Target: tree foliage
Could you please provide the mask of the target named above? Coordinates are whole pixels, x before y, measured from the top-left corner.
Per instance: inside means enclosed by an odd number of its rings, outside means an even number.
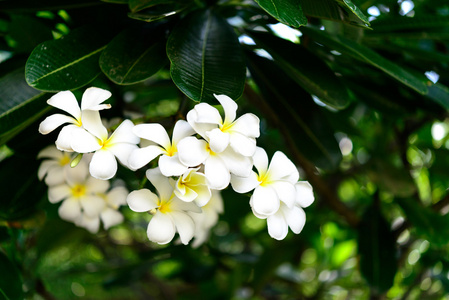
[[[0,299],[42,298],[47,299],[73,299],[84,296],[90,299],[189,299],[195,296],[211,299],[278,299],[291,298],[384,299],[440,299],[449,295],[448,262],[449,224],[448,213],[449,159],[449,4],[442,0],[286,0],[279,1],[215,0],[64,0],[20,1],[0,1],[0,238]],[[213,94],[225,94],[238,101],[240,112],[252,112],[260,116],[262,133],[259,142],[271,155],[280,148],[296,163],[303,178],[313,185],[316,201],[308,208],[306,225],[299,235],[289,234],[284,241],[275,241],[268,236],[265,223],[252,215],[248,196],[223,190],[225,211],[205,244],[196,249],[174,243],[162,247],[148,242],[145,232],[145,219],[123,206],[124,223],[94,235],[60,219],[55,205],[49,203],[45,184],[37,179],[38,151],[55,141],[56,135],[42,136],[37,131],[39,123],[52,111],[45,101],[57,92],[71,89],[78,97],[89,85],[111,90],[113,108],[105,114],[110,118],[129,116],[141,122],[158,122],[169,128],[199,101],[217,105]],[[130,190],[142,187],[143,171],[133,172],[119,167],[118,175]]]

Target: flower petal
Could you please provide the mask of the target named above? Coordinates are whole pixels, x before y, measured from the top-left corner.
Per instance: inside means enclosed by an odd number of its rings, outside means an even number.
[[[171,217],[158,211],[153,217],[150,221],[147,230],[147,235],[150,241],[155,242],[159,244],[166,244],[170,242],[173,238],[175,234],[176,230],[175,229],[175,225],[172,220]]]
[[[89,177],[86,182],[86,188],[88,192],[88,193],[95,194],[105,194],[108,189],[109,189],[110,185],[109,181],[97,179],[92,177]]]
[[[73,150],[71,145],[73,138],[71,133],[75,130],[80,130],[84,131],[85,130],[75,125],[71,124],[72,125],[67,125],[63,127],[59,133],[56,142],[55,140],[55,144],[58,150],[62,151],[73,152]]]
[[[156,122],[151,124],[141,124],[134,126],[133,130],[134,134],[141,138],[152,141],[162,146],[166,150],[170,148],[171,144],[170,139],[164,127]]]
[[[108,146],[107,148],[119,161],[121,164],[128,167],[129,159],[129,158],[131,154],[134,150],[138,149],[137,145],[133,144],[125,143],[118,143]]]
[[[263,148],[257,146],[254,154],[253,157],[253,163],[257,170],[259,175],[264,174],[267,172],[269,163],[268,158],[268,156],[266,152]]]
[[[103,223],[103,225],[106,230],[113,226],[117,225],[123,222],[125,220],[124,219],[123,215],[119,212],[111,208],[106,208],[101,212],[100,217]]]
[[[110,139],[110,143],[124,143],[137,144],[140,142],[140,138],[133,133],[133,131],[134,125],[132,121],[128,120],[124,120],[116,129],[112,134],[109,139]]]
[[[280,205],[280,201],[274,189],[270,187],[258,186],[254,191],[251,198],[253,199],[252,203],[252,207],[256,213],[267,216],[275,214],[279,209]]]
[[[181,175],[188,170],[188,167],[187,167],[179,161],[179,159],[178,155],[170,156],[167,155],[163,155],[159,157],[159,166],[160,170],[163,175],[168,177],[173,176],[179,176]]]
[[[139,189],[141,190],[136,190],[131,192],[127,197],[126,201],[131,210],[135,211],[136,212],[147,212],[153,209],[158,207],[158,202],[159,200],[156,194],[147,189]]]
[[[163,201],[168,201],[171,197],[173,193],[173,189],[172,185],[170,185],[168,178],[161,174],[161,172],[159,168],[152,168],[154,169],[149,169],[146,171],[146,175],[149,180],[156,189],[159,195],[160,200]]]
[[[210,188],[214,189],[221,190],[225,188],[229,185],[230,179],[230,173],[223,160],[216,156],[211,156],[204,162],[205,168],[205,175],[208,180]]]
[[[73,222],[74,221],[80,216],[81,212],[81,207],[79,201],[73,198],[69,198],[64,201],[58,209],[58,213],[61,218],[65,220]]]
[[[294,206],[296,197],[296,190],[294,185],[289,182],[285,181],[275,181],[270,184],[270,186],[274,188],[280,200],[286,204],[290,208]]]
[[[185,165],[191,167],[197,166],[204,162],[209,156],[208,145],[206,141],[198,139],[194,137],[186,137],[179,142],[177,146],[178,150],[178,156],[180,161]]]
[[[99,105],[106,100],[111,97],[111,92],[108,91],[100,88],[94,87],[89,87],[91,88],[87,88],[83,94],[81,104],[81,109],[84,110],[96,110],[107,109],[111,107],[111,105],[109,104],[105,104]]]
[[[99,231],[100,223],[100,219],[98,216],[92,217],[87,216],[85,215],[81,215],[80,218],[77,219],[75,223],[78,226],[84,228],[93,234],[97,233]]]
[[[272,215],[267,218],[267,222],[268,232],[271,237],[277,240],[282,240],[287,236],[288,230],[288,225],[285,220],[281,212],[278,213],[273,215]]]
[[[62,91],[52,96],[47,102],[50,105],[65,111],[71,115],[77,120],[79,121],[81,118],[81,111],[77,100],[74,94],[70,91]]]
[[[206,103],[201,103],[196,105],[195,105],[194,109],[197,114],[195,122],[198,123],[204,123],[217,124],[222,124],[222,119],[217,109],[210,105]]]
[[[80,203],[81,206],[85,215],[91,218],[99,216],[101,212],[105,206],[105,202],[101,197],[92,195],[85,195],[79,199]]]
[[[89,175],[88,167],[87,163],[83,160],[75,167],[74,168],[70,168],[70,167],[65,169],[65,175],[66,181],[69,186],[73,186],[77,184],[85,184],[86,179]]]
[[[242,177],[246,177],[250,176],[253,166],[251,158],[239,154],[235,152],[232,148],[228,147],[226,150],[219,154],[220,157],[224,162],[226,166],[232,174]]]
[[[38,176],[39,180],[42,180],[46,175],[50,169],[59,167],[58,166],[58,164],[56,161],[52,160],[44,160],[40,165],[38,171]]]
[[[231,137],[229,133],[225,133],[220,130],[219,128],[215,128],[215,129],[206,132],[206,135],[209,141],[209,145],[212,151],[216,153],[220,153],[225,150],[229,143]]]
[[[60,184],[64,182],[65,178],[64,166],[57,166],[48,170],[47,174],[45,178],[45,182],[48,186],[52,186]]]
[[[172,144],[175,145],[182,139],[189,136],[194,135],[195,131],[187,121],[183,120],[178,120],[175,125],[173,131],[172,140]]]
[[[200,207],[202,207],[206,205],[210,200],[212,196],[212,194],[210,188],[207,186],[203,185],[195,188],[196,194],[197,192],[197,196],[194,200],[196,204]]]
[[[76,152],[81,153],[87,153],[95,151],[102,147],[101,142],[99,139],[84,129],[77,127],[73,127],[70,132],[71,136],[64,137],[64,141],[68,138],[72,139],[71,140],[70,145],[72,149]],[[60,134],[62,134],[62,130]]]
[[[64,199],[68,198],[71,194],[71,190],[69,186],[65,184],[60,184],[62,185],[51,186],[49,187],[48,192],[48,197],[50,202],[52,203],[56,203]]]
[[[231,176],[231,184],[233,189],[238,193],[246,193],[256,188],[260,183],[258,180],[258,176],[255,172],[251,172],[249,177],[242,177],[234,175]]]
[[[294,184],[298,181],[299,177],[299,173],[296,167],[290,159],[288,159],[286,155],[280,151],[277,151],[273,156],[270,164],[268,172],[271,180],[280,180],[284,179],[289,181]]]
[[[54,160],[58,160],[62,158],[65,154],[66,155],[65,153],[59,150],[54,146],[52,145],[46,147],[39,152],[37,156],[38,159],[45,158],[50,158]]]
[[[89,165],[89,171],[92,176],[99,179],[106,180],[112,178],[116,174],[117,170],[117,162],[112,152],[105,150],[101,149],[95,152]]]
[[[309,182],[305,181],[300,181],[295,184],[296,194],[296,201],[301,207],[305,208],[309,206],[314,202],[314,198],[313,189]]]
[[[186,246],[193,237],[195,229],[195,225],[191,217],[187,214],[182,212],[172,211],[170,214],[178,232],[180,237],[181,242]]]
[[[153,145],[151,145],[146,147],[134,149],[130,154],[128,160],[128,165],[132,170],[136,170],[143,167],[159,155],[165,152],[161,147]]]
[[[259,118],[255,115],[250,113],[246,113],[240,117],[233,123],[232,127],[232,131],[235,131],[240,133],[248,137],[254,138],[258,138],[260,135],[260,122]]]
[[[287,223],[291,229],[295,234],[299,234],[302,230],[305,224],[306,220],[306,215],[304,211],[301,207],[295,206],[293,208],[289,208],[283,205],[282,207],[282,211],[284,215],[285,219]]]
[[[51,132],[57,128],[58,127],[65,123],[69,123],[76,124],[76,120],[68,116],[61,114],[54,114],[50,116],[49,116],[40,123],[38,131],[42,134],[45,135]]]
[[[214,94],[214,97],[219,101],[223,108],[225,115],[224,125],[225,124],[230,124],[235,120],[236,116],[236,112],[238,107],[236,103],[236,102],[226,95],[218,95]]]
[[[236,152],[244,156],[252,157],[254,155],[256,148],[256,142],[255,138],[253,138],[247,137],[239,133],[232,133],[230,136],[230,145],[234,150]]]
[[[129,193],[127,189],[126,188],[122,186],[117,186],[119,187],[115,187],[108,192],[106,196],[107,198],[107,202],[109,206],[117,210],[119,206],[127,204],[126,199]]]
[[[214,123],[198,123],[197,121],[198,117],[198,113],[194,110],[190,110],[187,114],[186,118],[188,122],[196,132],[204,138],[206,138],[206,132],[212,130],[216,128],[218,128],[218,124]]]
[[[96,137],[104,142],[108,139],[108,132],[106,128],[103,124],[101,120],[100,114],[98,111],[94,111],[86,110],[88,111],[83,111],[82,116],[82,127],[88,131],[90,133]]]

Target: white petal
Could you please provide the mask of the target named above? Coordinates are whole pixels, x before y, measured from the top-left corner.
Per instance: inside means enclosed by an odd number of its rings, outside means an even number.
[[[45,182],[48,186],[52,186],[57,185],[63,183],[65,179],[65,175],[64,168],[63,166],[56,166],[56,167],[49,169],[45,178]]]
[[[167,150],[171,145],[170,139],[164,127],[156,122],[152,124],[141,124],[134,126],[133,130],[134,134],[141,138],[152,141],[160,145]]]
[[[197,121],[198,117],[198,113],[193,109],[188,112],[186,117],[188,122],[196,132],[204,138],[206,138],[206,132],[218,128],[218,124],[214,123],[198,123]]]
[[[314,202],[314,198],[313,189],[309,182],[305,181],[300,181],[295,184],[296,192],[296,201],[300,206],[305,208],[309,206]]]
[[[220,191],[215,190],[211,190],[212,194],[211,199],[209,202],[210,206],[212,206],[214,210],[218,213],[223,213],[224,211],[223,199],[221,195]]]
[[[89,194],[105,194],[108,189],[109,189],[110,185],[109,181],[97,179],[92,177],[89,177],[86,182],[86,188]]]
[[[116,129],[112,134],[110,138],[110,143],[124,143],[137,144],[140,142],[140,138],[133,133],[134,124],[129,120],[124,120]]]
[[[175,229],[175,225],[172,220],[170,216],[163,214],[158,211],[153,217],[149,223],[147,230],[147,235],[150,241],[155,242],[159,244],[166,244],[170,242],[173,238],[175,234],[176,230]]]
[[[44,160],[40,165],[38,171],[38,176],[39,180],[42,180],[48,172],[49,169],[56,167],[56,168],[58,167],[58,163],[56,161],[52,160]]]
[[[209,141],[209,145],[212,151],[216,153],[220,153],[226,149],[226,148],[229,144],[230,139],[230,135],[231,134],[222,132],[220,129],[216,128],[212,130],[205,133]]]
[[[97,216],[93,217],[89,217],[85,215],[83,215],[77,220],[76,225],[78,226],[87,229],[90,233],[94,234],[98,232],[99,231],[100,223],[100,218]]]
[[[197,196],[194,201],[200,207],[202,207],[206,205],[210,200],[212,195],[211,192],[210,188],[207,186],[197,186],[195,190],[197,194]]]
[[[252,203],[254,211],[259,214],[268,216],[276,213],[279,209],[280,205],[280,201],[274,189],[270,187],[258,186],[254,191],[252,198]]]
[[[205,175],[208,180],[209,184],[212,189],[222,190],[228,186],[230,181],[230,173],[223,160],[218,157],[214,155],[208,158],[205,162]]]
[[[74,222],[81,214],[81,209],[79,201],[73,198],[68,198],[62,203],[58,210],[59,215],[62,219]]]
[[[129,162],[129,158],[131,154],[134,150],[138,149],[137,145],[133,144],[125,143],[118,143],[108,146],[107,148],[119,161],[122,165],[127,166]]]
[[[85,162],[81,161],[77,166],[73,168],[69,167],[64,170],[65,172],[65,176],[67,183],[71,186],[73,186],[77,184],[85,184],[86,179],[89,175],[88,166]]]
[[[72,115],[75,119],[80,120],[81,116],[81,111],[76,98],[72,92],[68,91],[63,91],[56,94],[46,101],[50,105],[65,111]]]
[[[91,218],[99,216],[101,212],[105,206],[105,201],[100,197],[91,195],[82,196],[79,200],[84,213],[87,216]]]
[[[39,152],[37,156],[38,159],[43,158],[51,158],[55,160],[57,160],[61,159],[64,155],[64,153],[56,148],[56,147],[52,145],[46,147]]]
[[[174,211],[193,212],[197,213],[201,213],[202,211],[202,209],[198,207],[198,205],[194,202],[186,202],[181,200],[176,197],[174,197],[171,202],[170,204],[170,208]]]
[[[59,133],[56,141],[55,142],[57,149],[62,151],[73,152],[73,150],[71,144],[73,140],[72,134],[73,130],[85,130],[75,125],[70,125],[64,126]]]
[[[282,209],[285,219],[287,223],[291,229],[295,234],[299,234],[302,230],[305,224],[306,220],[306,215],[303,209],[297,206],[295,206],[292,208],[288,208],[285,206],[283,206]]]
[[[153,209],[158,207],[158,197],[148,189],[139,189],[141,190],[136,190],[131,192],[128,196],[126,200],[128,205],[130,209],[136,212],[147,212]]]
[[[95,110],[106,109],[111,107],[109,104],[105,104],[101,105],[100,104],[106,100],[111,97],[111,92],[110,92],[106,90],[95,87],[91,87],[87,89],[86,89],[82,96],[81,107],[82,110]]]
[[[146,171],[146,175],[149,180],[156,189],[158,193],[161,200],[166,200],[170,199],[173,193],[173,189],[172,185],[170,185],[168,178],[161,174],[160,170],[159,168],[155,168],[153,169],[149,169]]]
[[[125,187],[119,186],[120,187],[115,187],[108,192],[106,196],[107,198],[108,205],[111,206],[116,209],[120,206],[127,204],[126,199],[129,193],[127,189]]]
[[[170,214],[175,224],[177,230],[179,234],[181,241],[184,245],[187,245],[189,241],[193,238],[194,233],[195,225],[191,217],[189,216],[185,213],[175,211],[171,211]]]
[[[256,141],[254,138],[250,138],[243,135],[239,133],[232,133],[230,136],[230,144],[233,149],[238,153],[244,156],[246,156],[250,157],[254,155],[256,148]]]
[[[242,177],[247,177],[251,175],[253,165],[250,157],[243,156],[235,152],[232,148],[228,147],[226,150],[219,154],[220,158],[224,161],[227,167],[232,174]]]
[[[272,160],[271,160],[268,172],[271,180],[278,180],[287,179],[293,184],[297,182],[299,178],[299,173],[296,167],[291,160],[287,158],[285,154],[279,151],[277,151],[273,156]]]
[[[177,146],[179,159],[184,165],[192,167],[197,166],[204,162],[209,156],[208,145],[206,141],[198,139],[194,137],[186,137],[179,142]]]
[[[290,208],[294,206],[296,197],[296,190],[294,185],[289,182],[285,181],[275,181],[270,184],[270,186],[274,188],[280,200],[284,202]]]
[[[182,139],[189,136],[193,135],[196,131],[191,127],[189,123],[183,120],[178,120],[175,125],[173,130],[172,141],[172,142],[175,146]]]
[[[240,117],[233,123],[232,130],[240,133],[248,137],[257,138],[260,136],[260,122],[259,118],[255,115],[250,113],[246,113]]]
[[[71,136],[71,140],[70,144],[72,149],[76,152],[81,153],[87,153],[95,151],[102,147],[101,141],[93,135],[87,131],[82,128],[75,127],[77,128],[73,128],[70,132]]]
[[[117,170],[117,162],[112,152],[105,150],[99,150],[95,152],[89,165],[89,171],[92,176],[99,179],[106,180],[110,179],[116,174]]]
[[[49,187],[48,194],[49,201],[52,203],[56,203],[70,196],[71,192],[71,190],[69,186],[65,184],[60,184],[62,185],[53,186]]]
[[[69,123],[76,124],[76,120],[68,116],[61,114],[54,114],[50,116],[49,116],[43,121],[40,123],[39,128],[39,133],[43,134],[44,135],[49,133],[56,129],[58,127],[65,123]]]
[[[88,111],[83,111],[82,116],[82,127],[88,131],[90,133],[98,138],[104,142],[108,139],[108,132],[106,128],[103,124],[101,120],[100,114],[98,111],[94,111],[86,110]]]
[[[253,163],[256,168],[257,169],[259,174],[264,174],[267,172],[268,168],[268,156],[266,152],[263,148],[259,147],[256,147],[256,150],[253,156]]]
[[[233,100],[229,97],[225,95],[218,95],[214,94],[215,98],[219,101],[223,108],[225,113],[225,119],[224,124],[229,124],[233,122],[235,120],[236,116],[236,111],[238,107],[235,101]]]
[[[124,218],[122,214],[119,212],[111,208],[105,208],[101,213],[100,217],[103,223],[103,225],[106,230],[113,226],[117,225],[123,222]]]
[[[179,176],[181,175],[189,169],[183,164],[179,161],[178,155],[171,156],[163,155],[159,157],[159,166],[160,170],[163,175],[168,177],[173,176]]]
[[[283,217],[282,213],[278,213],[270,216],[267,219],[267,224],[269,235],[273,238],[277,240],[283,240],[286,236],[288,232],[288,225]]]
[[[142,148],[138,148],[132,151],[128,159],[128,165],[131,169],[136,170],[143,167],[159,155],[165,152],[161,147],[153,145],[152,145]]]
[[[194,110],[196,111],[197,115],[195,123],[204,123],[217,124],[222,124],[222,119],[217,109],[206,103],[201,103],[196,105],[195,104]]]
[[[234,175],[231,176],[231,184],[233,189],[238,193],[246,193],[256,188],[260,183],[258,180],[258,176],[255,172],[251,172],[250,176],[246,177],[242,177]]]

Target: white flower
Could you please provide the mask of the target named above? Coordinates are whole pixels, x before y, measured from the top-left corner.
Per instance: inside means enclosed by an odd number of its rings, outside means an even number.
[[[147,235],[150,241],[160,244],[166,244],[172,241],[176,232],[178,232],[182,243],[187,245],[194,235],[195,225],[188,212],[201,212],[201,209],[193,202],[185,202],[177,198],[174,193],[168,178],[162,175],[159,168],[151,169],[146,172],[147,177],[156,189],[159,195],[157,195],[147,189],[136,190],[130,193],[127,198],[127,202],[131,210],[138,212],[147,212],[153,215],[149,223],[147,230]]]
[[[92,157],[89,167],[90,174],[96,178],[106,180],[111,178],[116,174],[117,168],[116,157],[122,165],[128,166],[128,159],[132,151],[138,148],[137,145],[139,139],[132,131],[134,124],[129,120],[124,120],[108,138],[108,131],[103,125],[99,116],[92,116],[89,128],[85,130],[78,130],[73,132],[71,138],[71,146],[74,151],[81,153],[87,153],[95,151]]]
[[[196,105],[193,110],[189,112],[187,119],[191,126],[202,136],[208,140],[211,150],[216,153],[220,153],[226,149],[230,145],[233,150],[241,155],[250,157],[254,154],[256,147],[256,139],[260,134],[259,124],[260,122],[258,117],[250,113],[245,114],[236,120],[236,116],[237,104],[229,97],[225,95],[213,95],[220,103],[224,110],[225,117],[224,122],[217,109],[206,103],[201,103]]]
[[[109,91],[94,87],[86,89],[83,95],[80,108],[76,99],[73,93],[69,91],[63,91],[56,94],[47,101],[48,104],[69,113],[72,117],[61,114],[53,114],[42,121],[39,127],[39,132],[44,135],[51,132],[63,124],[70,123],[70,125],[64,126],[60,132],[56,141],[56,145],[59,150],[69,151],[73,151],[70,145],[72,131],[77,130],[83,127],[89,127],[90,119],[92,115],[99,114],[99,110],[111,108],[109,104],[100,104],[112,96]]]
[[[49,186],[57,185],[63,183],[65,179],[65,173],[67,169],[70,169],[70,164],[72,157],[69,153],[60,151],[54,146],[48,146],[39,152],[37,159],[45,158],[39,167],[38,172],[38,176],[39,180],[43,180],[45,177],[45,183]]]
[[[182,200],[188,202],[194,201],[200,207],[202,207],[208,203],[211,198],[211,191],[207,183],[207,180],[204,174],[197,172],[199,168],[190,169],[180,176],[174,184],[174,192],[177,197]]]
[[[86,160],[84,158],[75,168],[71,168],[66,174],[66,182],[61,184],[49,187],[48,196],[50,203],[57,203],[63,201],[58,211],[61,218],[68,221],[75,222],[83,214],[90,218],[93,218],[99,215],[105,206],[105,201],[98,195],[106,192],[109,187],[109,182],[90,177],[88,172]]]
[[[153,144],[142,148],[135,149],[130,156],[129,161],[129,165],[131,169],[138,169],[147,164],[155,158],[160,155],[159,162],[159,167],[162,173],[166,176],[178,176],[186,172],[188,168],[179,161],[177,145],[180,140],[195,133],[195,132],[187,122],[183,120],[176,121],[173,131],[173,136],[171,141],[166,131],[162,125],[156,123],[152,124],[139,124],[134,127],[133,132],[139,137],[157,144]]]

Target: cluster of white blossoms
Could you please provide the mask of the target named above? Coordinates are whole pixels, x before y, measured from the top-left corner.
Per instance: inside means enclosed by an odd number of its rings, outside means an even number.
[[[270,164],[266,152],[255,144],[260,134],[259,118],[253,114],[247,113],[237,118],[237,104],[226,95],[214,95],[223,108],[224,119],[218,109],[206,103],[200,103],[187,113],[186,120],[179,120],[175,123],[171,138],[163,126],[156,123],[135,125],[129,120],[124,120],[110,135],[101,120],[99,111],[111,107],[103,102],[111,96],[110,92],[93,87],[86,90],[83,95],[80,108],[74,95],[68,91],[60,92],[48,100],[49,104],[65,111],[71,115],[54,114],[46,118],[41,124],[39,130],[44,135],[64,124],[56,141],[56,147],[64,153],[55,149],[42,151],[40,157],[50,157],[54,159],[43,161],[39,174],[49,186],[49,201],[54,203],[64,200],[59,209],[60,216],[92,231],[98,230],[99,218],[103,221],[105,228],[117,223],[111,212],[110,207],[117,213],[117,207],[122,203],[113,188],[108,194],[109,183],[105,181],[115,176],[117,169],[117,160],[124,166],[134,171],[144,167],[157,158],[157,167],[147,169],[145,175],[156,190],[145,188],[133,191],[126,196],[126,202],[132,211],[152,214],[147,230],[148,240],[161,244],[171,243],[177,232],[181,243],[187,244],[194,238],[193,247],[198,246],[206,240],[210,230],[217,222],[219,214],[223,212],[223,201],[219,192],[230,185],[237,193],[248,193],[254,190],[250,199],[250,207],[257,218],[266,219],[269,235],[278,240],[285,239],[289,228],[298,235],[305,223],[305,214],[303,208],[309,206],[314,200],[312,186],[306,181],[299,181],[298,168],[281,152],[275,152]],[[77,158],[86,153],[76,168],[70,168],[71,154]],[[45,152],[53,152],[50,156]]]

